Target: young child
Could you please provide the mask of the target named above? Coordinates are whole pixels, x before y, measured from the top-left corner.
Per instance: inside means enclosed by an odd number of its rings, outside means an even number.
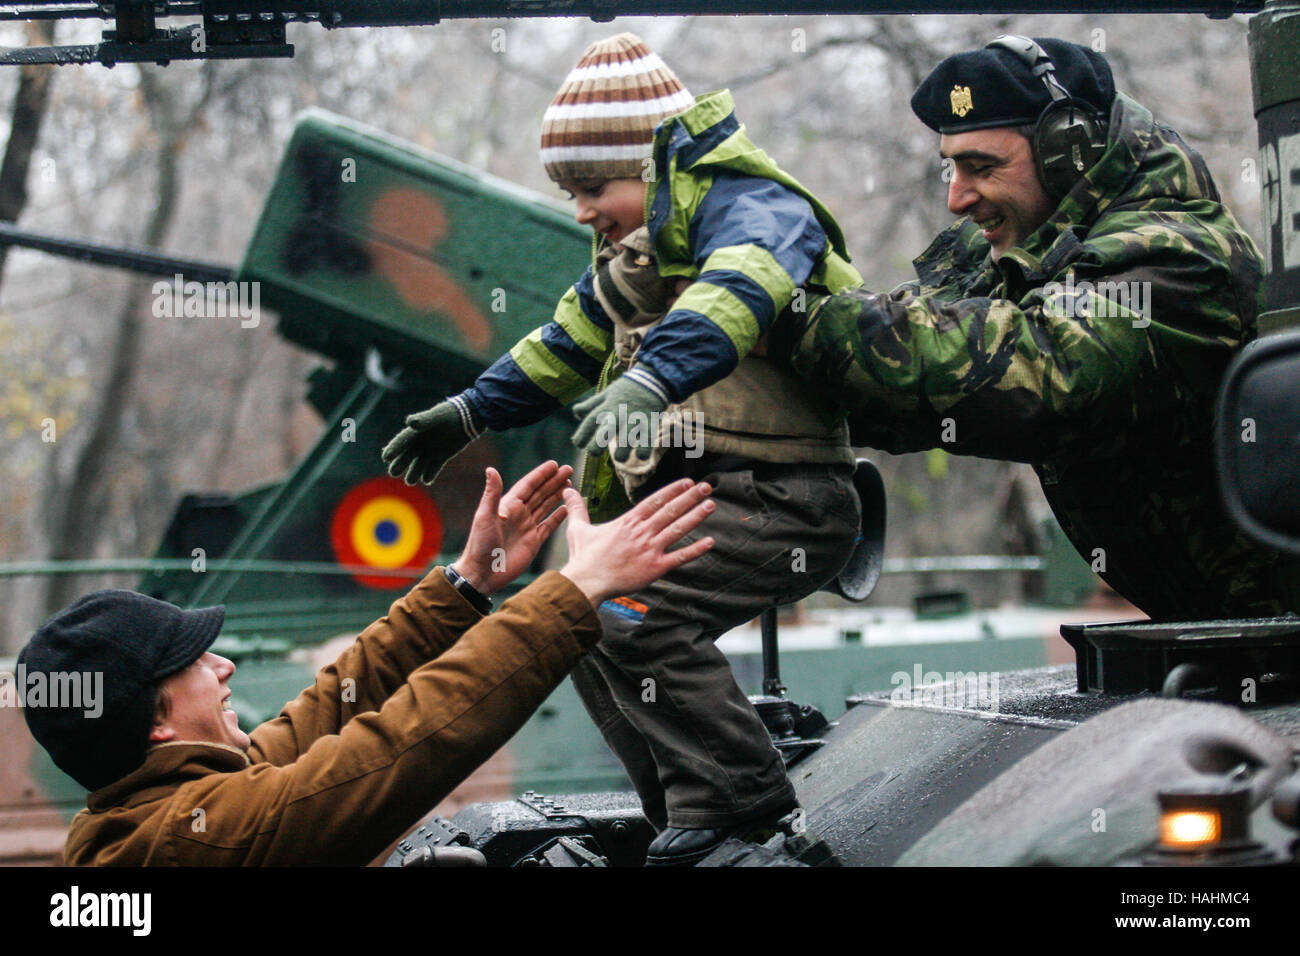
[[[804,293],[855,287],[862,281],[848,261],[841,231],[821,203],[748,140],[725,90],[695,100],[668,67],[635,36],[625,33],[589,46],[543,117],[541,158],[549,176],[577,200],[577,220],[592,227],[597,240],[593,265],[562,298],[552,321],[520,341],[464,392],[411,417],[382,453],[392,475],[431,483],[444,463],[487,428],[500,431],[533,423],[596,386],[596,394],[574,408],[581,419],[573,441],[588,452],[580,486],[596,521],[611,516],[668,481],[687,476],[712,483],[716,510],[700,530],[716,539],[710,554],[641,591],[601,605],[604,638],[573,674],[578,693],[640,794],[647,818],[661,831],[649,849],[650,864],[694,864],[730,835],[776,820],[796,806],[781,757],[713,641],[772,606],[802,599],[838,572],[849,555],[861,516],[852,483],[853,458],[842,418],[754,349],[779,311],[801,307]]]

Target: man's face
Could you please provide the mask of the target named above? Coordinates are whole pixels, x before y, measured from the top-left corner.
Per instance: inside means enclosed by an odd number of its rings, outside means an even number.
[[[151,742],[186,741],[218,743],[230,745],[247,752],[251,740],[238,726],[236,714],[229,704],[230,690],[226,684],[235,669],[233,662],[210,652],[206,652],[190,666],[165,679],[160,686],[169,693],[170,705],[167,716],[156,721],[150,735]]]
[[[949,185],[948,208],[956,215],[969,215],[982,229],[991,246],[994,260],[1021,243],[1044,223],[1058,204],[1047,195],[1038,178],[1029,141],[1011,128],[994,128],[940,136],[940,155],[953,161],[953,177]]]
[[[559,184],[577,203],[576,222],[591,226],[595,232],[607,236],[611,242],[620,243],[628,234],[645,224],[644,208],[647,185],[644,181],[634,178],[564,181]]]

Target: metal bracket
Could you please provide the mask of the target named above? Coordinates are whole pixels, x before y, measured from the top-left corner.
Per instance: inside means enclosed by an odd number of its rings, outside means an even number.
[[[583,840],[567,837],[560,837],[548,846],[534,852],[533,856],[538,861],[538,865],[554,867],[608,867],[608,862],[606,858],[590,849]]]
[[[137,39],[121,30],[105,30],[101,44],[0,48],[0,65],[54,64],[65,65],[100,63],[110,68],[120,62],[153,62],[163,66],[174,60],[257,58],[293,58],[293,45],[285,43],[285,25],[281,22],[257,21],[239,25],[241,38],[235,39],[231,32],[223,29],[214,34],[204,26],[193,25],[177,28],[155,29],[147,38]]]
[[[530,790],[518,797],[519,802],[541,814],[548,819],[555,819],[573,816],[563,803],[557,803],[553,798],[542,795]]]
[[[604,23],[613,21],[618,15],[618,8],[621,0],[591,0],[592,11],[590,17],[593,22]]]

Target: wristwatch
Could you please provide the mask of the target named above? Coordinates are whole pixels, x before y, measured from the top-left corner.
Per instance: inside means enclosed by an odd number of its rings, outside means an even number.
[[[492,600],[480,592],[464,577],[457,572],[452,565],[446,565],[443,570],[448,581],[480,614],[487,615],[492,612]]]

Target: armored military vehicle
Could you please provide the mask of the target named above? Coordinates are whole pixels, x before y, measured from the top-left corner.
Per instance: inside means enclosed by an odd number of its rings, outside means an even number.
[[[238,664],[231,701],[246,731],[275,716],[339,650],[333,639],[350,640],[429,567],[459,554],[489,464],[511,483],[539,461],[572,459],[571,424],[558,417],[506,435],[490,433],[452,461],[432,488],[412,487],[386,475],[377,451],[401,426],[404,416],[468,385],[502,352],[543,320],[591,255],[591,234],[555,201],[320,109],[298,118],[240,266],[232,267],[44,235],[2,225],[0,240],[156,276],[154,296],[176,316],[225,304],[235,317],[241,288],[257,288],[257,307],[275,311],[278,335],[318,356],[323,363],[308,375],[307,399],[324,422],[318,442],[281,479],[237,494],[193,493],[181,498],[137,589],[183,606],[226,605],[226,623],[215,649]],[[786,650],[785,668],[808,702],[837,708],[847,693],[888,686],[908,643],[925,642],[929,666],[947,670],[1016,669],[1050,663],[1061,651],[1053,626],[1061,607],[974,612],[958,594],[924,595],[915,611],[896,609],[865,615],[833,614],[801,626]],[[566,681],[498,756],[466,783],[455,800],[505,797],[529,788],[583,790],[627,786],[626,777]],[[84,804],[86,795],[33,745],[17,709],[0,710],[0,748],[11,770],[0,782],[0,861],[57,860],[67,822]],[[1058,535],[1044,560],[1051,604],[1069,605],[1096,586],[1088,568]],[[743,685],[758,692],[763,684],[761,640],[753,628],[726,636],[723,643]],[[872,512],[872,575],[882,572],[883,506]],[[13,673],[13,662],[0,660],[0,674]]]
[[[1300,823],[1300,781],[1294,757],[1300,737],[1300,617],[1066,626],[1075,663],[987,675],[920,673],[904,688],[851,696],[832,720],[785,689],[778,669],[779,638],[769,620],[764,639],[764,692],[755,701],[786,761],[803,807],[764,842],[728,841],[700,865],[1025,864],[1294,864]],[[298,606],[249,571],[328,525],[330,548],[315,543],[317,589],[340,599],[395,581],[463,538],[465,515],[448,515],[361,467],[349,476],[341,462],[350,435],[378,440],[396,429],[401,411],[467,385],[474,365],[494,356],[527,328],[484,320],[500,287],[485,283],[471,256],[441,257],[457,238],[438,224],[455,221],[405,182],[413,159],[362,129],[315,116],[299,129],[276,187],[288,201],[269,205],[236,279],[260,281],[282,311],[282,334],[338,361],[313,381],[312,401],[329,422],[326,437],[286,482],[239,497],[183,503],[160,553],[211,561],[203,573],[170,570],[146,577],[141,588],[182,603],[244,600],[248,633],[332,634],[338,622],[329,599]],[[1269,277],[1260,339],[1241,353],[1222,386],[1218,454],[1225,499],[1244,530],[1273,547],[1298,552],[1296,423],[1290,384],[1300,380],[1300,88],[1293,62],[1300,43],[1300,9],[1285,3],[1080,2],[1048,5],[1054,11],[1250,13],[1254,90],[1263,159]],[[197,2],[190,4],[85,4],[86,14],[116,19],[116,30],[96,47],[8,52],[7,62],[70,62],[180,59],[202,49],[193,30],[159,31],[154,18],[173,8],[203,13],[212,55],[286,55],[284,23],[307,19],[331,26],[436,22],[439,16],[582,15],[788,12],[790,4],[648,2],[403,4],[383,16],[367,3],[260,4],[275,13],[252,17],[241,3]],[[432,818],[402,840],[390,865],[600,866],[641,863],[651,832],[632,794],[528,792],[514,800],[471,805],[450,819]],[[531,214],[548,267],[562,257],[569,275],[587,261],[582,237],[554,210],[539,205]],[[526,443],[484,447],[510,479],[547,454],[555,437],[543,423]],[[338,171],[360,156],[390,170],[365,190],[339,191]],[[846,1],[797,6],[804,13],[921,12],[909,4]],[[859,597],[868,589],[881,557],[867,548],[840,588]],[[540,273],[535,283],[504,290],[549,305],[557,292]],[[384,344],[418,351],[424,362],[397,368],[384,358]],[[1267,438],[1250,444],[1234,439],[1239,422],[1268,422]],[[484,177],[461,169],[454,187],[475,194]],[[867,528],[882,519],[879,495],[871,492]],[[981,7],[1026,13],[1040,5],[1021,2]],[[925,12],[958,11],[962,3],[927,2]],[[432,307],[440,334],[436,345],[424,331]],[[343,317],[366,315],[365,339]],[[18,6],[58,10],[55,2]]]

